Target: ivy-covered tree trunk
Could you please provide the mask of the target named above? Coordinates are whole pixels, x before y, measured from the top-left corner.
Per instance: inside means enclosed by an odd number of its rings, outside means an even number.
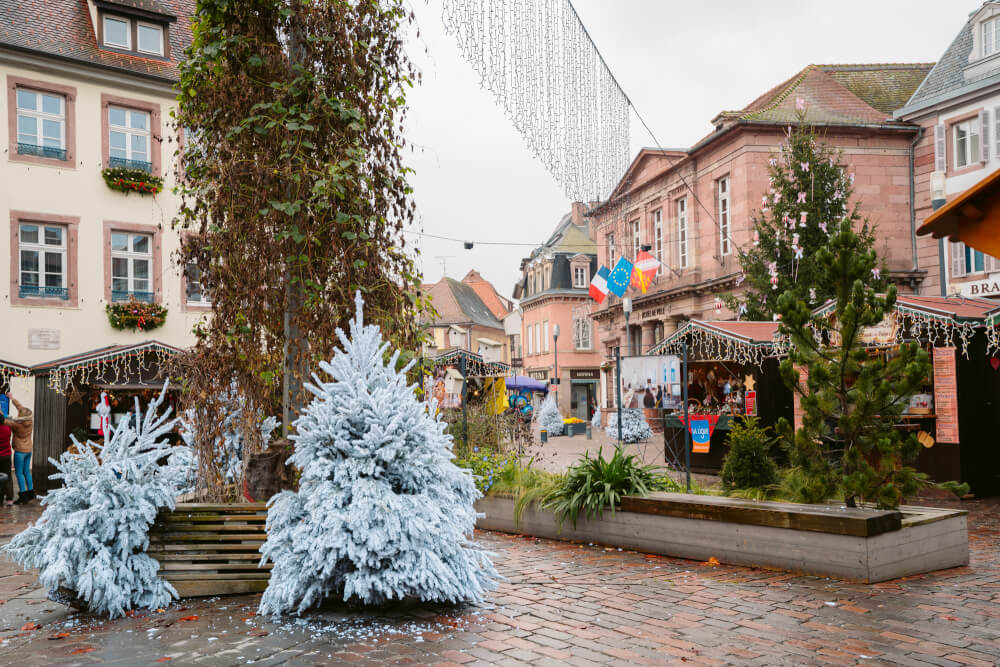
[[[788,139],[782,144],[780,154],[769,159],[769,188],[752,220],[753,234],[751,245],[740,249],[739,261],[744,275],[744,291],[740,294],[723,297],[723,301],[740,319],[773,320],[778,312],[778,298],[786,292],[792,292],[796,298],[816,307],[834,297],[833,287],[824,278],[824,268],[820,263],[817,250],[824,248],[836,222],[846,220],[856,232],[863,248],[874,248],[874,231],[860,216],[858,202],[850,203],[854,188],[854,177],[844,169],[839,152],[820,141],[815,130],[804,122],[804,108],[799,111],[799,123],[788,127]],[[881,279],[876,282],[878,289],[885,289]]]
[[[920,450],[915,435],[902,433],[897,426],[909,398],[920,386],[930,371],[929,355],[914,341],[878,351],[867,349],[861,337],[865,328],[877,325],[893,313],[897,289],[890,285],[882,295],[872,286],[879,278],[878,260],[869,243],[853,229],[850,219],[828,222],[831,232],[827,245],[816,251],[817,278],[832,288],[835,305],[831,314],[820,316],[792,290],[785,291],[777,301],[783,330],[794,344],[780,368],[785,383],[801,396],[802,426],[795,433],[785,419],[778,424],[789,450],[791,463],[799,469],[799,500],[820,503],[841,492],[846,505],[854,508],[859,500],[873,502],[882,508],[894,508],[917,490],[918,475],[910,465]],[[804,382],[798,368],[807,370]]]
[[[212,301],[212,317],[197,329],[198,344],[181,365],[189,397],[200,405],[235,381],[254,408],[269,414],[281,411],[286,432],[304,404],[304,383],[319,359],[327,357],[336,343],[335,330],[348,324],[354,291],[363,292],[371,321],[385,324],[394,345],[414,350],[419,335],[416,316],[425,305],[417,290],[421,280],[401,232],[414,213],[402,157],[405,90],[417,78],[403,49],[402,29],[410,19],[403,1],[297,0],[198,0],[191,46],[182,63],[177,121],[185,142],[180,152],[182,208],[177,225],[185,231],[180,261],[194,272]]]

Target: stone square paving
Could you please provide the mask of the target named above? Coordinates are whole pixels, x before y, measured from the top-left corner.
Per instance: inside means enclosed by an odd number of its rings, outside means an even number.
[[[659,557],[600,546],[557,542],[493,533],[478,533],[476,538],[496,553],[496,562],[507,580],[485,605],[463,607],[399,605],[372,612],[334,605],[299,620],[274,621],[254,615],[259,595],[180,601],[161,611],[139,612],[113,622],[49,602],[33,575],[0,558],[0,665],[78,664],[289,665],[377,664],[506,665],[676,664],[681,665],[762,664],[819,665],[880,664],[989,666],[1000,663],[1000,498],[961,503],[970,513],[970,566],[873,585],[853,584],[825,578]],[[0,508],[0,543],[39,514],[37,504],[29,508]]]

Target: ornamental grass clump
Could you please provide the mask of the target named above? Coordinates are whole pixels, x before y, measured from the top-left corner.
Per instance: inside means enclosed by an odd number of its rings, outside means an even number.
[[[542,506],[555,512],[560,528],[568,518],[575,526],[581,510],[588,519],[601,516],[606,507],[614,512],[622,497],[632,495],[644,496],[654,491],[666,488],[664,480],[656,466],[640,464],[634,455],[625,455],[621,447],[617,447],[611,459],[606,460],[600,450],[596,458],[591,458],[588,453],[575,465],[568,470],[561,484],[545,497]]]

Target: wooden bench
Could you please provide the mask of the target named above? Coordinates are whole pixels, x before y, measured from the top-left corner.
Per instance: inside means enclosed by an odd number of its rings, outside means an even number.
[[[214,504],[202,503],[179,503],[174,511],[160,513],[150,530],[148,554],[161,564],[160,576],[173,585],[181,597],[191,597],[260,592],[267,588],[271,564],[259,567],[260,555],[259,548],[266,539],[265,525],[267,513],[265,503]]]

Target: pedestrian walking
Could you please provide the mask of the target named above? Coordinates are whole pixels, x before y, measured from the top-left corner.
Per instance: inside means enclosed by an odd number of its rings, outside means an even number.
[[[7,419],[6,424],[12,432],[12,441],[14,468],[20,494],[14,504],[24,504],[35,498],[31,473],[31,459],[33,447],[32,435],[33,429],[33,414],[31,410],[23,405],[8,392],[7,396],[18,411],[18,417],[11,419]]]
[[[0,411],[0,507],[7,505],[13,501],[12,464],[12,455],[13,451],[11,446],[12,432],[10,428],[5,422],[6,418]]]

